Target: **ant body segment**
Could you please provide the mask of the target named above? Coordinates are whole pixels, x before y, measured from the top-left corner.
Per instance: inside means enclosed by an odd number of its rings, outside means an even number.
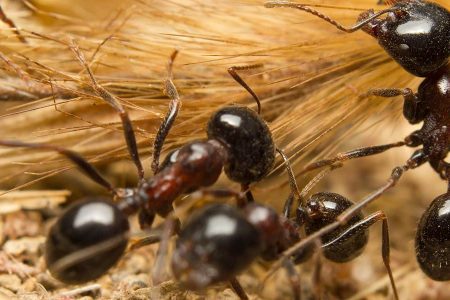
[[[45,257],[48,268],[54,277],[66,283],[82,283],[99,277],[118,261],[124,252],[128,241],[129,229],[128,216],[139,212],[139,223],[142,228],[150,228],[156,215],[165,217],[173,210],[172,204],[178,196],[215,184],[223,168],[230,179],[240,183],[250,200],[248,185],[263,178],[272,168],[275,157],[275,148],[269,128],[256,112],[241,106],[224,107],[216,111],[209,120],[207,127],[208,139],[203,141],[191,141],[169,155],[160,167],[158,159],[164,140],[170,129],[180,106],[179,97],[175,86],[172,81],[172,66],[177,52],[172,53],[168,66],[168,77],[165,83],[165,92],[171,99],[169,111],[160,128],[155,141],[152,167],[155,173],[153,177],[145,180],[143,167],[140,160],[133,128],[127,113],[117,98],[101,86],[96,80],[82,53],[74,43],[69,46],[87,72],[96,95],[108,103],[120,116],[129,153],[138,171],[139,183],[135,188],[117,189],[110,183],[88,162],[78,154],[70,150],[51,145],[26,143],[14,141],[0,141],[1,146],[31,148],[55,151],[69,159],[89,177],[112,193],[114,200],[90,195],[84,200],[76,202],[63,213],[52,227],[47,239]],[[159,238],[156,239],[147,243],[159,242]]]
[[[172,258],[172,268],[175,278],[189,289],[202,289],[210,285],[223,281],[230,281],[247,267],[258,257],[268,261],[276,260],[281,253],[302,239],[301,231],[310,234],[335,221],[340,214],[354,203],[338,194],[328,192],[316,193],[306,201],[305,196],[314,185],[329,171],[336,167],[332,165],[329,170],[323,171],[305,187],[301,193],[296,190],[299,201],[296,218],[290,218],[290,198],[296,193],[292,189],[290,196],[286,201],[283,213],[279,214],[268,206],[254,202],[248,203],[239,209],[225,204],[213,204],[194,212],[180,231]],[[339,263],[349,262],[361,254],[368,241],[368,228],[377,222],[382,220],[382,256],[396,299],[398,299],[397,293],[389,262],[389,235],[387,219],[383,212],[378,211],[365,218],[360,212],[346,224],[323,236],[321,242],[321,249],[327,259]],[[287,270],[295,299],[301,299],[300,280],[294,266],[310,259],[315,249],[314,245],[302,249],[282,264]],[[287,160],[286,165],[290,176],[291,190],[294,186],[293,175]],[[245,292],[235,289],[241,299],[247,299]]]
[[[316,162],[306,167],[304,172],[350,159],[376,154],[397,146],[422,147],[414,153],[404,166],[393,168],[392,174],[387,183],[357,204],[351,207],[338,217],[336,221],[324,227],[284,253],[285,259],[315,239],[346,223],[363,207],[370,203],[396,184],[404,172],[428,162],[441,178],[448,182],[448,189],[446,193],[435,198],[423,215],[419,224],[416,237],[416,253],[420,268],[432,279],[442,281],[450,280],[450,212],[447,208],[450,204],[450,164],[445,160],[450,149],[450,67],[447,60],[450,55],[450,12],[443,7],[430,1],[414,0],[398,0],[389,8],[376,13],[372,10],[361,13],[355,26],[345,27],[323,14],[305,5],[282,1],[269,1],[264,5],[268,8],[285,7],[298,9],[312,14],[335,26],[339,30],[349,33],[360,29],[377,39],[381,47],[398,63],[407,71],[416,76],[425,77],[415,94],[410,88],[385,88],[369,90],[364,96],[374,96],[387,97],[404,96],[403,115],[412,124],[423,122],[422,128],[407,136],[404,142],[373,147],[363,148],[339,154],[334,158]],[[388,14],[384,19],[379,17]]]

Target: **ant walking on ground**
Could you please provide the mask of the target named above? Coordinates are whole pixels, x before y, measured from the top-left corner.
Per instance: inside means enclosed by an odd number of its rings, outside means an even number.
[[[180,107],[180,100],[175,86],[172,80],[172,66],[177,52],[172,53],[168,66],[168,77],[165,83],[165,91],[171,99],[169,110],[158,132],[155,141],[152,167],[156,175],[148,179],[144,179],[144,169],[140,160],[133,128],[130,118],[118,99],[98,83],[78,46],[72,43],[68,44],[78,60],[88,73],[90,84],[96,95],[109,104],[120,116],[129,153],[139,175],[139,182],[136,188],[116,188],[109,182],[85,159],[73,151],[56,146],[9,141],[0,141],[0,145],[11,147],[22,147],[54,151],[66,157],[94,181],[102,186],[111,193],[114,200],[97,196],[90,196],[71,205],[52,227],[46,242],[46,260],[49,271],[58,279],[67,283],[82,283],[96,278],[102,275],[117,262],[124,252],[128,242],[129,228],[128,216],[139,212],[139,223],[142,228],[150,228],[156,215],[166,217],[173,209],[172,204],[178,196],[212,185],[216,182],[223,169],[230,179],[240,184],[249,201],[253,198],[248,189],[248,185],[261,179],[272,169],[275,157],[275,148],[269,128],[256,112],[241,106],[222,107],[212,115],[207,126],[208,139],[203,141],[193,141],[170,153],[160,167],[158,162],[162,146]],[[144,240],[144,244],[159,242],[159,238]]]
[[[404,96],[403,115],[412,124],[423,122],[422,128],[407,136],[403,142],[379,146],[363,148],[339,154],[334,158],[316,162],[306,167],[303,172],[330,165],[350,159],[376,154],[398,146],[423,147],[414,153],[405,165],[394,168],[390,177],[386,184],[338,216],[336,221],[324,227],[285,252],[283,258],[274,268],[279,267],[283,261],[319,237],[324,235],[345,224],[363,208],[396,184],[405,171],[416,168],[428,162],[441,178],[448,182],[447,192],[439,196],[432,201],[420,220],[416,236],[416,253],[420,268],[431,278],[438,281],[450,281],[450,209],[450,164],[445,160],[450,149],[450,67],[447,62],[450,52],[450,12],[443,7],[430,1],[414,0],[392,1],[392,7],[376,12],[369,10],[360,14],[357,24],[350,27],[345,27],[334,20],[308,6],[284,1],[269,1],[264,5],[268,8],[281,7],[293,8],[308,12],[326,21],[342,31],[349,33],[360,29],[376,38],[383,49],[407,71],[416,76],[425,77],[415,94],[410,88],[383,88],[369,90],[364,96],[374,96],[387,97]],[[387,14],[387,18],[381,19],[380,17]]]

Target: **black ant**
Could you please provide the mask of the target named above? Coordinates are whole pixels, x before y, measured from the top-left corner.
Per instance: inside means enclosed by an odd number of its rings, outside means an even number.
[[[172,259],[172,268],[175,278],[189,289],[202,289],[212,284],[228,280],[241,299],[249,299],[239,284],[237,289],[233,284],[237,282],[235,277],[259,257],[269,261],[278,258],[281,253],[301,240],[301,231],[310,234],[335,221],[340,214],[353,205],[351,201],[336,193],[324,192],[314,194],[306,201],[305,197],[312,188],[325,174],[338,166],[333,166],[317,175],[300,193],[296,185],[293,173],[285,155],[280,153],[284,158],[290,179],[291,193],[286,201],[283,213],[279,214],[268,206],[252,202],[245,205],[239,209],[225,204],[213,204],[196,211],[180,231]],[[339,263],[348,262],[360,255],[368,241],[369,227],[382,220],[382,257],[389,276],[396,300],[398,297],[389,261],[389,235],[387,217],[381,210],[366,217],[360,212],[353,216],[348,223],[322,236],[321,249],[327,259]],[[298,252],[283,264],[288,273],[295,299],[301,299],[300,280],[294,266],[310,259],[315,249],[313,245]],[[299,201],[296,218],[290,218],[291,205],[295,190]],[[239,197],[239,194],[230,192],[233,196]]]
[[[406,70],[416,76],[426,77],[419,86],[417,94],[408,88],[371,89],[364,96],[396,97],[401,95],[404,99],[403,114],[412,125],[423,121],[422,128],[407,136],[404,142],[373,147],[363,148],[339,154],[334,158],[313,163],[305,168],[304,172],[354,158],[376,154],[396,146],[423,147],[414,153],[404,166],[393,168],[391,177],[386,184],[339,216],[336,221],[316,232],[284,253],[285,259],[315,239],[348,222],[363,207],[370,203],[396,184],[404,172],[428,162],[443,179],[448,181],[448,189],[446,193],[435,198],[423,215],[419,224],[416,239],[416,249],[417,259],[422,270],[432,279],[440,281],[450,280],[450,164],[445,161],[450,148],[450,67],[447,62],[450,52],[450,11],[433,2],[416,0],[393,1],[392,7],[375,13],[372,9],[362,13],[354,26],[346,27],[308,6],[284,1],[269,1],[264,5],[269,8],[278,7],[286,7],[299,9],[315,15],[345,32],[350,33],[360,29],[375,37],[388,54]],[[387,13],[386,19],[379,18]]]
[[[90,196],[71,205],[52,227],[47,239],[45,257],[48,268],[54,277],[66,283],[82,283],[99,277],[115,264],[124,252],[128,242],[129,228],[128,216],[139,212],[139,221],[142,228],[150,228],[156,215],[165,217],[173,210],[172,205],[178,196],[215,184],[223,168],[230,179],[240,184],[249,201],[252,197],[247,185],[262,179],[272,169],[275,158],[275,148],[269,128],[257,113],[250,109],[240,106],[232,106],[221,108],[212,115],[207,126],[208,139],[203,141],[193,141],[172,152],[159,168],[159,160],[162,146],[180,107],[180,99],[176,88],[172,81],[172,64],[178,52],[173,52],[168,65],[168,77],[165,81],[165,92],[171,99],[169,111],[158,131],[155,141],[152,167],[155,173],[152,178],[144,179],[144,170],[139,157],[134,130],[127,112],[116,97],[110,93],[98,83],[78,46],[72,43],[69,46],[87,72],[96,95],[108,103],[120,116],[129,153],[138,171],[139,181],[137,187],[118,189],[109,182],[86,160],[78,154],[70,150],[51,145],[26,143],[15,141],[0,141],[0,145],[11,147],[22,147],[55,151],[67,158],[85,173],[88,177],[108,190],[113,196],[114,200],[97,196]],[[240,67],[230,69],[230,73],[234,78],[239,77],[236,72]],[[158,242],[158,237],[145,243]]]

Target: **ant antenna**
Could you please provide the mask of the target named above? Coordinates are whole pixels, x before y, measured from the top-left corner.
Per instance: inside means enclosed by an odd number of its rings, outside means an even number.
[[[238,66],[233,66],[229,68],[228,69],[228,73],[232,76],[234,80],[247,90],[252,96],[257,104],[258,109],[257,110],[257,111],[260,116],[261,112],[261,104],[259,98],[256,94],[246,83],[237,73],[236,71],[244,70],[248,70],[262,67],[264,65],[262,64],[252,64],[254,65]]]
[[[302,190],[300,194],[300,198],[299,198],[301,206],[304,207],[306,206],[306,196],[317,184],[320,181],[329,173],[334,170],[343,166],[343,164],[341,163],[338,163],[330,165],[325,169],[321,171],[306,184]]]
[[[162,149],[165,140],[176,118],[181,107],[181,103],[179,95],[175,86],[173,82],[173,63],[179,51],[175,50],[171,55],[167,64],[167,78],[164,83],[163,91],[165,95],[169,97],[171,100],[169,105],[169,109],[160,126],[154,140],[153,149],[153,158],[151,166],[153,173],[156,174],[159,170],[159,159]]]
[[[301,10],[316,16],[333,25],[338,29],[345,32],[350,33],[354,32],[360,29],[373,20],[384,14],[397,10],[392,8],[388,9],[382,10],[361,21],[350,27],[346,27],[342,25],[336,21],[316,10],[310,7],[303,4],[299,4],[291,2],[283,1],[269,1],[265,3],[265,8],[271,8],[280,7],[293,8]]]
[[[293,170],[288,157],[287,156],[284,152],[284,151],[277,147],[276,150],[281,156],[283,158],[286,170],[288,174],[289,179],[290,193],[287,200],[286,201],[283,210],[283,215],[287,218],[289,218],[292,207],[292,206],[294,199],[294,194],[296,194],[297,198],[300,199],[301,197],[300,191],[297,183],[295,177]]]

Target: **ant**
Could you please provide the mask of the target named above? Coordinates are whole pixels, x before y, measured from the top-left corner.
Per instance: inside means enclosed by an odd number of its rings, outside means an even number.
[[[96,196],[90,196],[69,206],[50,229],[46,243],[45,259],[49,270],[53,276],[63,282],[72,284],[86,282],[102,275],[120,259],[128,243],[129,227],[128,216],[139,212],[139,221],[141,228],[150,228],[156,215],[166,217],[173,209],[172,204],[179,196],[215,184],[223,169],[230,179],[241,184],[243,191],[250,202],[253,197],[248,189],[250,183],[258,181],[267,175],[273,166],[275,158],[275,148],[269,128],[262,118],[251,109],[241,106],[230,106],[219,109],[211,117],[207,126],[208,140],[189,142],[177,150],[171,152],[161,166],[159,166],[159,155],[165,139],[172,125],[180,107],[180,99],[176,88],[172,80],[172,67],[177,51],[171,55],[168,65],[168,76],[164,84],[165,93],[171,98],[169,110],[158,131],[154,144],[152,168],[155,174],[149,179],[144,179],[144,171],[139,155],[134,130],[127,112],[116,97],[101,86],[95,78],[92,71],[83,54],[75,43],[68,44],[79,62],[86,70],[90,79],[90,85],[96,95],[109,104],[120,116],[129,153],[138,173],[139,182],[135,188],[116,188],[109,182],[85,159],[75,152],[60,147],[44,144],[13,141],[0,141],[0,145],[11,147],[21,147],[55,151],[69,159],[91,179],[108,190],[112,194],[111,198]],[[232,67],[230,72],[234,78],[239,77],[235,72],[241,67]],[[145,240],[145,244],[158,242],[159,238]]]
[[[301,232],[310,234],[335,221],[338,216],[354,203],[337,193],[323,192],[314,194],[306,201],[305,196],[325,174],[340,166],[332,166],[327,170],[322,171],[299,192],[292,170],[286,156],[282,154],[289,177],[291,192],[285,203],[283,213],[279,214],[268,206],[254,202],[250,202],[238,208],[225,204],[212,204],[194,212],[180,232],[172,258],[172,270],[175,277],[187,288],[197,290],[222,281],[229,281],[235,291],[241,299],[248,299],[244,290],[234,286],[236,276],[245,269],[258,257],[268,261],[276,260],[281,253],[301,240]],[[360,212],[351,218],[348,223],[322,236],[320,248],[326,258],[337,263],[348,262],[360,255],[368,241],[369,227],[382,220],[382,256],[396,300],[398,296],[389,261],[389,234],[387,218],[381,210],[366,217]],[[287,271],[295,300],[301,298],[300,280],[294,265],[310,260],[315,250],[314,243],[283,262]],[[295,218],[290,218],[291,204],[295,192],[299,201]],[[229,191],[229,195],[239,198],[240,194]]]
[[[416,76],[425,78],[420,85],[416,94],[410,88],[385,88],[369,90],[363,97],[370,96],[390,97],[404,96],[403,115],[412,124],[423,122],[423,127],[405,138],[404,142],[358,149],[339,154],[335,157],[313,163],[306,167],[303,172],[355,158],[377,154],[397,146],[422,147],[414,152],[405,165],[394,168],[386,184],[337,217],[336,221],[324,227],[284,253],[283,261],[315,239],[346,223],[363,207],[370,203],[396,184],[405,171],[416,168],[427,162],[448,184],[447,192],[434,199],[422,216],[418,226],[415,242],[417,259],[420,267],[430,278],[439,281],[450,281],[450,197],[450,164],[445,161],[450,148],[450,67],[448,63],[450,52],[450,12],[443,7],[430,1],[415,0],[391,1],[393,6],[375,13],[372,9],[361,13],[356,24],[350,27],[345,27],[327,16],[305,5],[282,1],[269,1],[265,3],[266,8],[282,7],[295,8],[312,14],[335,26],[339,30],[350,33],[360,29],[377,39],[381,47],[398,63],[407,71]],[[379,17],[388,14],[384,19]],[[281,260],[276,266],[281,266]]]

